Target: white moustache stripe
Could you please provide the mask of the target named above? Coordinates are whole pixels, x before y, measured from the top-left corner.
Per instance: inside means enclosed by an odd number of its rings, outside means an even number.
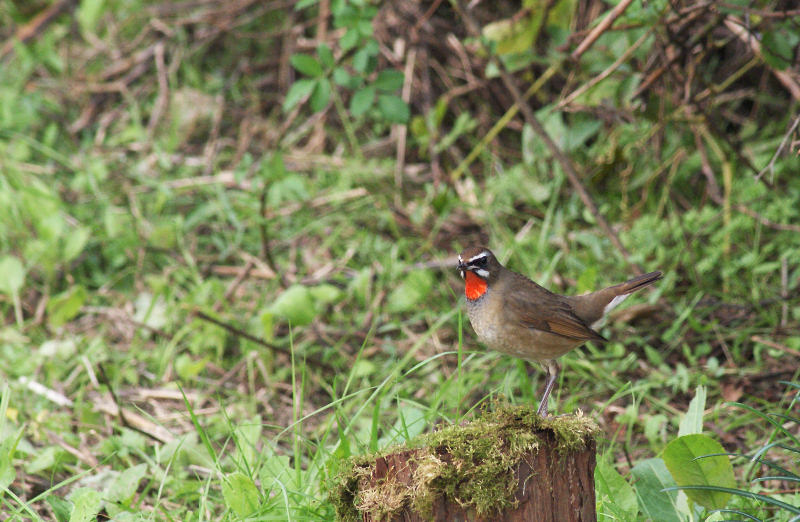
[[[483,269],[475,269],[474,272],[479,276],[484,279],[486,279],[489,277],[489,273],[487,270]]]

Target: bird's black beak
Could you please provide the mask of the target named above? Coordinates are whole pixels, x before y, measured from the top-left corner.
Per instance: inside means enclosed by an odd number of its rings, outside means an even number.
[[[459,259],[457,266],[457,268],[462,278],[462,280],[465,276],[465,272],[467,269],[467,265],[464,263]]]

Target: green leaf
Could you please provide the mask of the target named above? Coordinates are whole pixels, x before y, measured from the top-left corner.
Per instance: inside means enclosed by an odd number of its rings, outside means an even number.
[[[248,516],[258,509],[259,505],[259,492],[252,480],[238,471],[227,476],[222,483],[222,490],[223,496],[227,505],[238,517],[242,519]]]
[[[16,472],[10,454],[4,452],[3,454],[0,454],[0,488],[5,489],[16,479]]]
[[[338,301],[342,296],[343,292],[335,286],[330,284],[322,284],[310,288],[310,292],[315,302],[317,309],[321,309],[325,305]]]
[[[703,434],[692,434],[680,437],[669,443],[664,450],[664,461],[671,474],[678,486],[713,486],[731,488],[735,485],[735,480],[732,466],[728,457],[720,454],[725,452],[724,448],[716,441]],[[725,507],[731,495],[729,493],[699,489],[684,490],[688,497],[695,502],[710,510],[721,509]],[[716,455],[709,457],[704,455]]]
[[[80,311],[88,296],[86,289],[80,285],[76,285],[71,288],[51,298],[47,305],[48,321],[52,327],[57,328],[63,325],[75,317]]]
[[[105,492],[105,500],[115,502],[128,506],[138,488],[139,483],[144,477],[147,472],[147,464],[142,463],[126,469],[118,475],[108,487]]]
[[[330,99],[331,89],[330,81],[326,78],[321,78],[316,81],[316,85],[312,93],[310,100],[310,106],[313,112],[320,112],[326,107]]]
[[[414,270],[407,275],[403,281],[389,296],[387,300],[387,309],[391,312],[405,312],[417,308],[417,305],[427,299],[433,286],[433,276],[429,271],[421,270]]]
[[[102,15],[105,5],[105,0],[81,0],[77,10],[76,17],[83,32],[92,33],[96,32],[96,27],[100,17]]]
[[[356,28],[350,28],[342,37],[339,42],[340,48],[346,52],[353,48],[357,45],[361,38],[360,34]]]
[[[294,108],[302,99],[311,94],[316,85],[316,81],[312,79],[301,79],[292,84],[287,94],[282,107],[284,111],[288,111]]]
[[[25,270],[20,260],[13,256],[4,256],[0,261],[0,292],[4,293],[10,296],[17,295],[24,283],[25,277]]]
[[[287,319],[293,326],[301,326],[309,324],[317,314],[312,294],[309,289],[305,286],[297,284],[291,286],[280,295],[268,309],[269,312]]]
[[[54,495],[48,495],[46,498],[47,502],[53,511],[55,517],[58,522],[65,522],[68,520],[73,509],[73,504],[65,499]]]
[[[690,402],[687,412],[680,421],[678,436],[702,433],[703,421],[703,413],[705,408],[706,398],[706,388],[703,386],[697,386],[695,397]]]
[[[595,480],[596,494],[598,505],[597,513],[599,519],[616,520],[635,520],[638,513],[638,505],[636,495],[633,488],[616,470],[613,466],[604,460],[599,460],[594,473]]]
[[[362,47],[354,54],[353,59],[353,68],[358,72],[364,74],[369,73],[373,69],[372,64],[374,61],[371,56],[366,47]]]
[[[87,488],[81,488],[74,491],[69,495],[69,499],[74,505],[70,518],[70,522],[87,522],[95,520],[101,506],[101,496],[99,492],[95,490]]]
[[[208,357],[200,359],[196,359],[192,356],[186,353],[182,353],[175,358],[174,363],[175,370],[179,378],[184,381],[190,381],[196,378],[205,368],[209,361]]]
[[[353,116],[360,116],[367,112],[373,104],[375,96],[375,88],[371,86],[368,86],[355,92],[350,103],[350,111]]]
[[[540,29],[543,19],[543,15],[546,11],[544,3],[541,8],[532,10],[530,16],[522,17],[515,16],[508,19],[502,19],[485,25],[482,31],[483,36],[488,40],[496,43],[496,49],[497,54],[519,53],[531,47]]]
[[[374,28],[371,19],[362,19],[357,22],[357,28],[360,34],[365,37],[368,37],[372,35],[374,31]]]
[[[332,68],[335,62],[333,54],[329,46],[323,43],[317,47],[317,52],[320,61],[323,66],[329,69]]]
[[[90,230],[86,227],[79,227],[67,235],[63,250],[63,261],[68,262],[77,257],[83,250],[90,236]]]
[[[355,88],[357,85],[357,80],[348,73],[347,70],[341,67],[336,67],[333,71],[332,76],[334,83],[340,86],[350,88]]]
[[[402,72],[392,69],[386,69],[379,72],[377,77],[372,85],[378,90],[384,92],[393,92],[402,87],[404,80],[404,76]]]
[[[167,305],[163,296],[159,295],[156,296],[148,292],[142,292],[136,296],[134,304],[134,319],[139,322],[145,324],[149,327],[155,329],[159,329],[167,325],[169,319],[168,314]]]
[[[317,59],[310,55],[302,53],[298,53],[291,56],[290,62],[295,69],[304,74],[311,77],[317,77],[323,75],[323,69],[320,63]]]
[[[650,520],[662,522],[683,522],[682,511],[678,505],[677,492],[664,492],[663,489],[674,486],[675,482],[666,467],[662,459],[650,458],[639,462],[631,469],[631,473],[640,509]]]
[[[242,466],[246,466],[255,460],[258,455],[257,450],[262,430],[262,420],[260,416],[256,415],[253,419],[238,425],[235,430],[237,453],[239,457],[239,461]]]
[[[400,98],[397,96],[384,94],[378,96],[378,107],[382,115],[388,120],[394,123],[404,124],[410,119],[410,110],[407,104]]]
[[[276,455],[271,449],[268,456],[264,457],[263,465],[259,477],[264,488],[272,488],[275,482],[285,485],[289,482],[291,482],[294,475],[292,466],[289,457],[285,455]]]
[[[762,54],[765,61],[771,66],[782,71],[791,65],[794,53],[794,49],[797,44],[797,36],[790,36],[791,32],[786,32],[779,30],[771,30],[764,33],[761,39],[762,45]]]
[[[26,464],[25,471],[30,474],[36,474],[54,467],[58,462],[64,458],[64,450],[56,446],[47,446],[37,451],[37,452],[33,459]]]
[[[367,302],[368,297],[372,288],[372,271],[368,268],[363,268],[351,279],[347,289],[356,299],[359,305],[364,306]]]

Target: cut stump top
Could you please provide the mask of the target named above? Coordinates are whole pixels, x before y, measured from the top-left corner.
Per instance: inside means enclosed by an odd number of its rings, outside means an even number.
[[[595,447],[594,436],[598,429],[594,422],[582,415],[542,418],[526,407],[504,407],[466,425],[451,425],[394,448],[372,455],[351,458],[331,494],[340,520],[366,520],[425,521],[429,520],[520,521],[525,520],[569,522],[596,521],[594,487]]]

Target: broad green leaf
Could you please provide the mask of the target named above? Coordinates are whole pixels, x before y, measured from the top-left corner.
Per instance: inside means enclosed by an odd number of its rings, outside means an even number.
[[[391,122],[403,124],[407,122],[410,117],[410,110],[407,104],[398,96],[386,94],[378,95],[378,107],[382,115]]]
[[[21,262],[17,257],[11,256],[4,256],[0,261],[0,292],[4,293],[10,296],[16,295],[24,284],[25,276],[25,271]]]
[[[728,456],[718,454],[725,453],[724,448],[716,441],[703,434],[690,434],[678,438],[669,443],[664,450],[664,461],[671,474],[678,486],[713,486],[731,488],[735,486],[735,479],[732,466]],[[723,492],[697,489],[685,490],[686,495],[695,502],[710,510],[725,508],[731,494]],[[716,455],[709,457],[704,455]]]
[[[343,292],[335,286],[330,284],[323,284],[315,286],[309,288],[310,292],[318,309],[325,305],[333,303],[341,299]]]
[[[640,509],[650,520],[661,522],[682,522],[683,518],[678,504],[676,491],[666,492],[661,490],[665,488],[675,486],[675,482],[666,467],[662,459],[652,458],[638,462],[631,470],[631,474]]]
[[[566,151],[571,151],[580,149],[584,147],[586,141],[598,133],[602,127],[602,121],[599,119],[588,119],[585,117],[570,123],[569,131],[564,135],[564,147]]]
[[[105,0],[81,0],[77,10],[76,17],[81,28],[84,32],[95,33],[97,24],[105,6]]]
[[[222,483],[222,491],[225,502],[230,509],[240,518],[244,518],[252,514],[259,506],[259,492],[252,480],[238,471],[227,476]]]
[[[372,288],[372,271],[368,268],[363,268],[353,277],[352,277],[348,286],[348,290],[356,299],[358,303],[362,306],[366,304],[369,295]]]
[[[0,455],[0,489],[7,488],[14,480],[16,476],[16,472],[11,459],[11,455],[4,453]]]
[[[25,467],[25,471],[30,474],[36,474],[49,469],[55,466],[57,462],[63,460],[65,456],[65,450],[64,450],[57,446],[46,446],[38,451],[32,461],[29,461]]]
[[[329,46],[323,43],[317,47],[317,53],[319,57],[320,62],[324,67],[329,68],[333,67],[334,63],[334,57],[332,52]]]
[[[765,61],[771,66],[782,71],[791,65],[794,54],[794,48],[796,47],[798,38],[793,32],[778,29],[766,31],[762,37],[762,54]]]
[[[46,308],[48,316],[48,321],[51,326],[57,328],[65,324],[75,317],[80,311],[88,296],[86,289],[83,286],[77,285],[50,299]]]
[[[196,378],[205,368],[209,361],[208,357],[198,359],[186,353],[182,353],[175,358],[174,363],[175,371],[180,378],[185,381],[190,381]]]
[[[270,450],[269,455],[264,459],[264,463],[259,477],[265,488],[272,488],[275,482],[285,485],[294,486],[294,472],[289,457],[285,455],[278,455]]]
[[[361,38],[360,34],[356,28],[349,28],[339,41],[339,45],[342,51],[348,51],[356,46]]]
[[[102,500],[101,495],[98,491],[87,488],[81,488],[74,491],[69,495],[69,499],[74,505],[70,518],[70,522],[87,522],[95,520],[100,509]]]
[[[355,363],[350,371],[353,377],[363,377],[369,375],[374,375],[376,369],[376,365],[372,362],[367,359],[358,359]]]
[[[499,54],[520,53],[531,48],[540,30],[544,15],[549,8],[549,3],[537,0],[539,6],[531,9],[528,16],[515,16],[511,18],[499,20],[485,25],[482,30],[483,37],[496,44],[495,51]]]
[[[286,168],[282,153],[280,151],[276,151],[267,161],[262,162],[260,173],[264,180],[269,182],[270,186],[274,182],[284,179],[286,176]]]
[[[364,74],[370,73],[374,68],[375,61],[373,56],[370,52],[366,45],[357,50],[353,57],[353,68],[358,72]]]
[[[295,69],[304,74],[313,78],[321,76],[323,72],[322,66],[317,59],[307,54],[300,53],[291,55],[290,62]]]
[[[407,275],[401,284],[394,289],[387,299],[387,309],[391,312],[406,312],[416,308],[418,304],[427,299],[433,285],[433,276],[429,271],[421,270],[414,270]]]
[[[126,469],[118,475],[108,487],[105,492],[104,498],[108,501],[121,503],[127,507],[137,490],[140,482],[144,477],[147,472],[147,464],[142,463]]]
[[[252,420],[239,424],[235,431],[237,442],[237,452],[241,458],[240,462],[245,466],[249,463],[254,462],[259,441],[261,436],[262,426],[262,420],[260,416],[256,415]]]
[[[68,233],[63,249],[63,261],[66,262],[70,261],[77,257],[83,250],[90,236],[90,229],[86,227],[79,227],[69,233]]]
[[[297,174],[291,173],[286,175],[283,179],[270,183],[268,191],[267,200],[268,205],[274,207],[286,202],[302,201],[308,198],[309,194],[305,184],[307,179]]]
[[[702,433],[703,421],[703,414],[706,402],[706,388],[703,386],[697,386],[695,397],[690,402],[687,412],[680,421],[678,436],[680,437],[686,435]]]
[[[268,311],[278,316],[285,318],[294,326],[300,326],[309,324],[313,319],[317,313],[313,297],[308,287],[297,284],[291,286],[280,295],[269,308]]]
[[[155,329],[159,329],[165,326],[168,322],[168,316],[167,305],[163,296],[159,295],[155,296],[148,292],[141,292],[136,298],[134,305],[134,319],[139,322],[145,324],[149,327]]]
[[[402,72],[392,69],[386,69],[379,72],[377,77],[372,84],[377,90],[384,92],[394,92],[403,86],[404,76]]]
[[[59,522],[65,522],[70,519],[70,515],[73,509],[73,504],[67,500],[54,495],[48,495],[46,499],[55,516],[55,519]]]
[[[333,71],[332,77],[334,82],[338,85],[352,89],[357,86],[357,80],[347,72],[347,70],[341,67],[336,67]]]
[[[310,107],[313,112],[320,112],[326,107],[330,99],[331,91],[331,86],[330,81],[326,78],[319,78],[316,82],[316,84],[310,99]]]
[[[316,85],[316,80],[305,78],[297,81],[293,83],[288,92],[282,106],[283,110],[287,112],[294,108],[302,99],[311,94]]]
[[[375,88],[371,86],[368,86],[355,92],[351,99],[349,110],[353,116],[360,116],[367,112],[373,104],[375,96]]]
[[[633,488],[613,467],[604,460],[600,460],[597,464],[594,475],[595,479],[596,495],[598,505],[597,512],[599,520],[615,520],[634,521],[638,512],[638,505],[636,495]]]
[[[360,34],[365,37],[368,37],[372,35],[374,31],[372,20],[368,19],[362,19],[357,22],[357,28]]]

